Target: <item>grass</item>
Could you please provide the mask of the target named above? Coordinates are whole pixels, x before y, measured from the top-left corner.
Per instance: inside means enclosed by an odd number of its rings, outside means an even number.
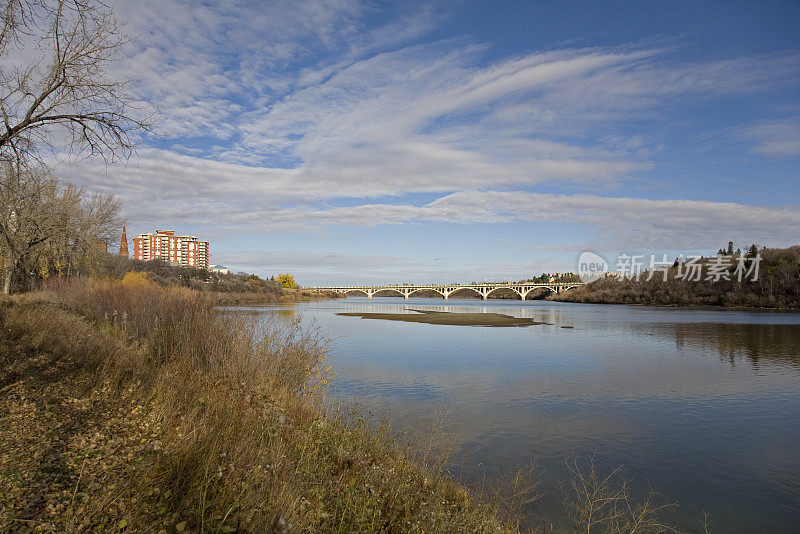
[[[514,532],[517,524],[499,519],[500,509],[474,499],[463,486],[450,479],[428,453],[416,456],[399,444],[385,426],[375,430],[361,420],[339,412],[324,396],[330,373],[325,361],[327,342],[318,332],[272,326],[257,328],[244,316],[227,317],[215,311],[212,299],[184,288],[164,289],[142,279],[122,281],[65,280],[45,292],[4,300],[2,306],[2,400],[0,475],[0,531],[30,528],[61,532],[105,531],[200,532],[343,532],[386,531]]]
[[[325,397],[331,374],[325,358],[330,343],[319,331],[301,329],[299,323],[258,325],[246,314],[220,314],[212,295],[183,288],[163,288],[138,275],[115,281],[59,280],[43,292],[0,300],[0,531],[7,532],[352,532],[519,532],[526,523],[525,510],[538,497],[536,465],[527,466],[476,492],[468,490],[443,470],[450,448],[440,445],[436,428],[416,434],[393,434],[385,424],[375,428]],[[565,487],[565,507],[580,532],[673,532],[659,517],[664,508],[652,495],[642,502],[633,501],[626,485],[575,462],[569,464],[573,477]],[[527,527],[532,532],[553,532],[547,522]]]

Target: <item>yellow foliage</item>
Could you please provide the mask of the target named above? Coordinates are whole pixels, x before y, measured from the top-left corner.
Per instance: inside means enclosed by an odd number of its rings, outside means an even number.
[[[152,284],[147,278],[147,274],[145,272],[135,271],[128,271],[124,276],[122,280],[122,284],[132,286],[146,286]]]
[[[56,274],[60,276],[64,275],[66,271],[66,266],[64,262],[59,258],[55,258],[53,262],[54,269]]]
[[[38,267],[38,272],[39,276],[43,279],[47,279],[49,275],[49,271],[48,266],[46,260],[42,257],[40,257]]]
[[[280,274],[277,278],[278,283],[284,288],[289,289],[296,289],[299,287],[295,281],[294,276],[287,273],[288,274]]]

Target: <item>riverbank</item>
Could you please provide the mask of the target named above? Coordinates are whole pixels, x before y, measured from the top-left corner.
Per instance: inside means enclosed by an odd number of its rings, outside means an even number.
[[[433,449],[398,445],[385,427],[374,431],[360,420],[331,409],[324,392],[329,373],[325,360],[327,341],[315,333],[296,329],[255,329],[246,317],[221,316],[201,293],[179,288],[162,288],[139,278],[135,283],[68,280],[55,291],[4,299],[0,308],[0,392],[0,451],[0,530],[79,532],[88,530],[173,532],[404,531],[515,532],[516,524],[499,519],[500,508],[481,503],[440,469],[442,459]]]
[[[682,307],[715,306],[728,308],[753,309],[800,310],[800,245],[783,249],[761,249],[758,253],[760,257],[756,264],[754,257],[745,257],[744,268],[752,274],[740,278],[737,272],[738,262],[731,262],[709,279],[709,265],[717,260],[708,257],[697,264],[702,266],[701,276],[686,276],[688,268],[676,264],[663,272],[654,273],[652,277],[646,272],[636,279],[620,278],[604,278],[575,289],[547,297],[552,301],[598,304],[619,304]]]
[[[211,291],[202,292],[217,306],[244,306],[251,305],[270,304],[284,302],[304,302],[325,299],[345,298],[343,296],[331,291],[322,291],[299,289],[283,289],[281,293],[265,292],[233,292]]]

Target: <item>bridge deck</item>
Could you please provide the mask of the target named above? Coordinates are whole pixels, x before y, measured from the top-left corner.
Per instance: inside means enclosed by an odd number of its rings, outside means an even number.
[[[578,282],[530,283],[498,283],[489,282],[480,284],[442,284],[420,285],[372,285],[315,287],[310,289],[325,291],[332,291],[343,294],[354,292],[361,292],[371,299],[375,293],[383,291],[395,291],[407,299],[415,292],[425,290],[437,292],[446,299],[455,292],[466,289],[472,290],[486,300],[491,293],[500,289],[510,289],[523,299],[532,291],[543,288],[556,293],[576,288],[585,284]]]

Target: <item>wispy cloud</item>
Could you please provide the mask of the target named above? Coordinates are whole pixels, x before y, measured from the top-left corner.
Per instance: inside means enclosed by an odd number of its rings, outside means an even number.
[[[392,256],[345,254],[283,250],[252,250],[245,253],[221,253],[217,256],[225,265],[248,271],[268,275],[283,272],[292,272],[302,285],[334,285],[351,283],[355,280],[367,283],[435,282],[446,280],[472,282],[480,272],[481,282],[484,277],[490,280],[522,279],[534,273],[554,270],[553,263],[546,260],[508,263],[486,261],[463,264],[455,268],[449,265],[435,266],[436,262],[425,258],[410,260],[401,256]]]
[[[680,59],[669,48],[638,45],[577,48],[498,55],[491,45],[463,36],[444,36],[434,32],[443,15],[435,5],[415,10],[393,5],[390,17],[378,7],[353,0],[277,2],[147,0],[119,2],[113,7],[138,39],[118,74],[136,78],[133,88],[144,104],[160,111],[162,138],[147,140],[127,166],[104,167],[87,160],[60,165],[57,172],[90,190],[118,193],[126,202],[126,215],[135,223],[265,232],[316,232],[321,228],[408,225],[441,222],[457,225],[555,222],[582,229],[587,240],[609,246],[716,247],[732,238],[767,243],[795,240],[800,230],[797,206],[777,207],[683,200],[648,200],[625,186],[652,177],[663,141],[656,130],[674,122],[690,122],[682,108],[796,87],[800,74],[800,55],[791,52],[720,59]],[[760,157],[800,155],[800,121],[767,116],[734,132]],[[377,268],[400,260],[371,257],[363,262]],[[330,260],[325,269],[336,270],[337,261]],[[614,190],[614,198],[597,194]],[[227,256],[244,266],[245,259]]]
[[[753,240],[763,244],[777,244],[790,241],[800,234],[800,206],[754,206],[745,204],[686,200],[651,200],[642,198],[547,194],[524,191],[457,191],[423,204],[396,202],[359,202],[345,206],[330,206],[319,203],[340,195],[351,197],[359,194],[358,189],[340,189],[325,181],[306,180],[298,170],[256,168],[196,158],[163,151],[154,151],[126,169],[102,169],[88,161],[64,169],[65,174],[85,187],[106,192],[124,191],[130,221],[143,224],[155,220],[170,224],[213,227],[217,230],[264,232],[311,232],[338,227],[373,227],[402,224],[415,225],[433,221],[464,225],[520,222],[554,222],[587,228],[587,241],[597,246],[613,248],[628,246],[698,249],[717,246],[731,239],[738,242]],[[379,192],[366,181],[362,191]]]
[[[753,143],[752,151],[769,156],[791,156],[800,155],[800,118],[794,117],[775,121],[760,121],[749,125],[740,131],[740,136],[744,139]]]

